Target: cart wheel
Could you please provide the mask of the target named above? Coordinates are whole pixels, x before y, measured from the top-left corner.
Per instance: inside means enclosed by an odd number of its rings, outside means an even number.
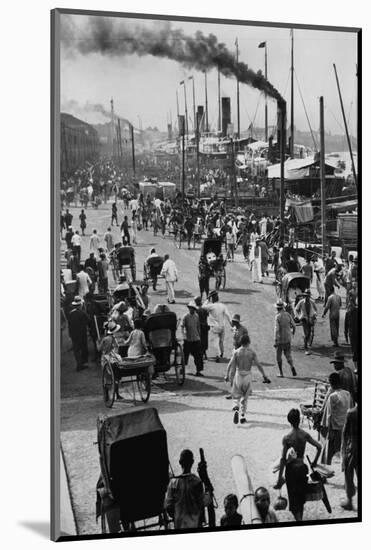
[[[224,266],[223,271],[223,272],[221,276],[221,281],[220,285],[223,290],[225,289],[226,285],[226,270]]]
[[[115,378],[114,373],[112,367],[109,362],[104,364],[102,376],[103,398],[105,406],[111,409],[115,400]]]
[[[184,357],[182,348],[179,342],[176,345],[173,364],[175,369],[176,381],[179,386],[183,386],[185,379],[185,372]]]
[[[149,399],[151,391],[151,376],[148,370],[146,371],[141,373],[137,375],[137,383],[138,389],[141,399],[143,402],[147,402]]]

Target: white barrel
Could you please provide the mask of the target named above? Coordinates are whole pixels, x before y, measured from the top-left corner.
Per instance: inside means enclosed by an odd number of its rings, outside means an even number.
[[[255,504],[254,491],[245,460],[241,455],[233,455],[231,462],[232,471],[237,491],[240,512],[243,517],[243,521],[245,525],[262,523],[260,515]]]

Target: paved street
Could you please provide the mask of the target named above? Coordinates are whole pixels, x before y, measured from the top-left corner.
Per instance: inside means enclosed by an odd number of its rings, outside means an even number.
[[[188,375],[195,370],[192,358],[188,367],[186,381],[182,388],[177,387],[172,370],[154,382],[152,395],[147,405],[156,407],[167,432],[170,460],[174,470],[179,473],[178,462],[179,452],[186,447],[192,449],[197,457],[199,447],[204,447],[210,477],[214,485],[218,502],[217,521],[223,513],[222,503],[224,495],[235,491],[230,464],[233,454],[242,454],[246,459],[254,487],[266,485],[274,499],[276,495],[271,465],[280,454],[282,436],[288,431],[287,412],[301,402],[310,402],[313,394],[313,378],[326,378],[332,369],[328,361],[333,352],[330,337],[328,319],[318,319],[311,356],[304,355],[301,326],[297,330],[293,345],[293,358],[299,376],[292,378],[284,361],[284,371],[287,377],[278,380],[273,339],[276,294],[272,274],[261,284],[252,283],[250,273],[239,249],[234,262],[227,264],[227,288],[220,292],[220,300],[226,304],[231,314],[240,313],[243,324],[248,328],[252,345],[272,382],[269,386],[262,384],[261,376],[257,369],[253,369],[254,392],[248,403],[247,425],[236,427],[232,422],[232,402],[225,399],[228,388],[223,379],[228,359],[220,363],[213,361],[216,351],[211,340],[203,380]],[[99,463],[96,442],[96,419],[99,413],[114,414],[133,406],[132,398],[123,391],[125,399],[110,410],[105,408],[102,401],[100,367],[91,360],[88,371],[76,372],[69,339],[66,331],[63,336],[61,371],[61,439],[79,534],[100,532],[95,520],[95,485],[99,475]],[[177,249],[170,238],[154,237],[150,230],[138,232],[138,244],[135,248],[138,280],[142,278],[143,261],[153,246],[160,255],[169,253],[179,269],[179,281],[176,285],[176,303],[173,307],[179,318],[186,312],[189,300],[198,294],[197,265],[200,253],[199,247],[193,250]],[[334,461],[335,477],[329,480],[328,493],[334,512],[330,517],[321,502],[306,503],[304,519],[354,517],[356,512],[343,512],[338,503],[344,495],[339,461]],[[83,242],[82,259],[86,258],[89,252],[89,238],[94,228],[101,237],[110,224],[111,205],[103,205],[97,210],[87,209],[87,230]],[[157,292],[149,291],[150,307],[167,301],[164,281],[160,279]],[[340,342],[346,355],[350,358],[350,348],[344,345],[342,313]],[[232,349],[231,332],[226,329],[226,356]],[[73,217],[72,227],[78,228],[78,216],[80,209],[70,208]],[[281,521],[291,521],[291,515],[287,510],[278,514]],[[119,228],[114,227],[112,233],[120,240]],[[119,222],[124,218],[120,202]],[[314,298],[318,294],[313,287]],[[320,315],[323,308],[318,305]]]

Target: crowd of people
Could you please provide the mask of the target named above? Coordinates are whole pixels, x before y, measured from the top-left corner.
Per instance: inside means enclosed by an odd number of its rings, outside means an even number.
[[[290,351],[298,320],[302,328],[305,354],[311,352],[316,321],[321,308],[322,317],[329,316],[331,338],[336,349],[333,360],[334,370],[328,378],[329,389],[322,410],[316,411],[321,441],[314,440],[310,434],[300,428],[300,413],[298,409],[291,410],[287,417],[292,430],[283,439],[276,489],[286,483],[290,510],[297,521],[302,520],[308,481],[308,468],[304,461],[306,444],[314,445],[316,452],[312,467],[319,462],[330,466],[334,455],[341,450],[345,479],[346,500],[341,505],[347,510],[353,509],[353,498],[355,493],[354,474],[357,470],[357,449],[358,295],[357,258],[351,255],[343,261],[334,252],[323,256],[312,250],[301,258],[294,246],[295,236],[291,225],[278,217],[239,209],[229,211],[224,202],[215,197],[210,203],[192,198],[184,199],[178,194],[171,200],[123,190],[121,177],[111,163],[78,171],[78,181],[69,179],[62,185],[61,237],[66,243],[65,260],[76,292],[65,311],[78,371],[88,367],[88,333],[95,333],[94,342],[99,354],[117,354],[118,362],[120,347],[127,346],[127,357],[136,357],[148,353],[149,347],[143,329],[143,321],[153,312],[168,311],[175,302],[175,285],[179,278],[179,271],[170,254],[160,257],[152,247],[145,262],[146,281],[138,286],[135,282],[135,247],[138,242],[138,232],[153,230],[154,235],[175,235],[184,231],[184,240],[190,248],[193,238],[215,239],[223,244],[218,257],[212,257],[212,249],[201,254],[198,266],[199,295],[190,300],[180,323],[185,366],[193,356],[196,377],[203,377],[210,336],[217,351],[215,362],[228,358],[225,380],[231,389],[226,398],[234,400],[232,421],[236,424],[245,424],[248,398],[252,392],[252,367],[256,366],[266,384],[271,383],[251,344],[249,332],[238,314],[231,315],[216,289],[210,292],[210,279],[227,262],[233,262],[236,249],[240,245],[253,283],[261,283],[266,278],[278,287],[287,273],[300,273],[309,280],[308,288],[295,296],[293,314],[289,312],[283,295],[275,303],[273,343],[276,351],[277,377],[284,377],[282,354],[287,359],[293,377],[298,373]],[[191,451],[187,449],[182,452],[179,462],[183,473],[171,481],[166,494],[165,508],[173,519],[176,528],[200,527],[201,513],[206,504],[201,482],[191,471],[194,459]],[[89,255],[83,262],[81,246],[87,225],[87,207],[96,207],[100,196],[106,203],[112,196],[111,223],[102,236],[94,228],[89,238]],[[101,335],[94,331],[91,313],[91,299],[96,293],[109,296],[109,271],[116,287],[110,293],[118,297],[111,306]],[[346,292],[344,336],[351,346],[354,368],[347,366],[339,344],[341,298],[338,291],[342,287]],[[270,495],[265,487],[255,490],[255,502],[264,523],[278,522],[277,515],[270,505]],[[224,498],[225,513],[221,520],[221,526],[240,525],[242,520],[236,495],[230,494]],[[155,293],[159,275],[165,279],[168,303],[151,308],[148,287],[150,283]],[[75,222],[68,206],[75,200],[77,192],[83,208]],[[225,351],[225,338],[228,327],[232,332],[233,349]],[[288,240],[285,246],[280,239],[281,223],[287,224]],[[115,225],[120,228],[121,242],[115,242],[111,228]],[[314,282],[318,295],[314,300],[310,288]],[[66,299],[66,279],[62,287],[62,297]],[[115,389],[117,399],[121,399],[118,384]]]

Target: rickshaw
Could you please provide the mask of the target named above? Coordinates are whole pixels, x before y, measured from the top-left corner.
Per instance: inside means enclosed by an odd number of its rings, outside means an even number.
[[[157,280],[159,278],[163,265],[165,259],[161,256],[154,256],[148,258],[145,262],[143,268],[143,274],[144,282],[148,283],[150,282],[154,286],[156,286]]]
[[[202,244],[201,251],[201,256],[205,258],[210,268],[212,277],[215,277],[215,290],[225,289],[226,285],[226,259],[224,259],[222,252],[222,240],[215,238],[209,238],[204,240]]]
[[[116,253],[119,266],[120,272],[121,273],[125,274],[128,279],[129,279],[128,275],[130,270],[131,277],[133,281],[136,279],[136,268],[135,253],[134,249],[130,246],[122,246],[117,249]]]
[[[277,282],[276,289],[277,294],[286,304],[286,310],[295,318],[294,310],[299,300],[303,295],[304,291],[310,289],[310,279],[301,273],[297,272],[291,272],[284,275],[281,280]]]
[[[116,397],[116,390],[125,382],[131,386],[134,403],[136,403],[136,395],[135,388],[137,387],[141,401],[146,402],[149,400],[151,389],[151,374],[155,361],[153,355],[146,355],[130,358],[123,356],[122,348],[119,350],[122,355],[112,352],[102,357],[102,381],[103,397],[104,403],[107,408],[112,408]]]
[[[169,521],[163,506],[169,479],[169,462],[166,432],[160,420],[157,410],[151,407],[139,407],[111,417],[100,415],[97,420],[98,447],[101,473],[96,486],[96,519],[101,518],[101,533],[120,533],[142,531],[146,529],[168,529]]]
[[[174,366],[176,381],[179,386],[183,385],[185,380],[185,371],[184,358],[181,344],[176,337],[176,333],[178,321],[175,313],[170,311],[168,312],[153,313],[146,318],[143,329],[151,352],[154,356],[156,361],[154,367],[155,373],[165,373]]]

